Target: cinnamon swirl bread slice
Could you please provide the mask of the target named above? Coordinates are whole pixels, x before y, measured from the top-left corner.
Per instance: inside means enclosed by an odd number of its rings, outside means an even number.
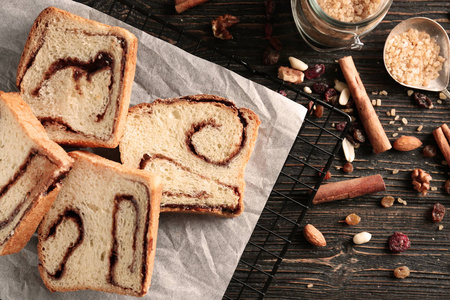
[[[155,172],[161,176],[163,183],[163,191],[161,203],[161,211],[198,212],[230,217],[239,215],[243,210],[244,182],[244,171],[253,149],[257,136],[260,121],[257,115],[249,109],[236,107],[234,103],[224,98],[212,95],[197,95],[163,100],[159,99],[150,104],[144,103],[130,108],[124,135],[119,146],[122,162],[126,165]]]
[[[0,91],[0,255],[15,253],[20,251],[32,236],[44,215],[50,208],[60,189],[60,181],[70,169],[72,160],[62,148],[48,138],[43,127],[33,115],[30,108],[20,97],[19,93],[5,93]]]
[[[40,275],[50,291],[70,291],[86,289],[137,296],[143,296],[149,288],[153,268],[160,208],[161,186],[159,178],[146,171],[136,170],[87,152],[77,151],[68,154],[75,160],[72,170],[64,180],[62,188],[52,207],[41,223],[38,232],[38,250]]]
[[[106,25],[80,17],[50,6],[38,16],[32,27],[22,54],[17,73],[16,83],[24,100],[30,105],[34,113],[44,126],[51,139],[61,144],[88,147],[116,147],[123,132],[124,120],[127,113],[136,64],[137,38],[125,29]]]

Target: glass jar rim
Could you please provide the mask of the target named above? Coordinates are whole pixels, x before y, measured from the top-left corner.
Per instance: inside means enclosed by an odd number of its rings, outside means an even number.
[[[380,4],[378,9],[372,14],[368,17],[360,21],[354,22],[346,22],[335,19],[328,15],[322,8],[318,3],[317,0],[307,0],[309,3],[312,9],[317,15],[319,17],[324,21],[334,26],[342,28],[350,28],[366,26],[376,19],[388,9],[392,3],[393,0],[384,0]]]

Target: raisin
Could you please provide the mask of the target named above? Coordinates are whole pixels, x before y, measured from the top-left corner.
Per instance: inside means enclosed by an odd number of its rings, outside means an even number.
[[[327,90],[329,89],[329,85],[328,85],[324,83],[319,82],[314,84],[313,87],[314,92],[320,95],[324,95]]]
[[[265,29],[264,27],[265,34],[265,38],[268,39],[272,36],[273,30],[272,24],[267,22],[266,24],[265,22]]]
[[[423,148],[423,156],[428,157],[433,157],[437,154],[437,150],[435,146],[433,145],[428,145]]]
[[[392,207],[395,201],[395,198],[391,196],[387,196],[383,197],[381,201],[381,205],[385,208],[387,208]]]
[[[445,190],[447,194],[450,194],[450,179],[448,179],[445,184],[444,186],[444,190]]]
[[[287,95],[286,91],[282,90],[281,90],[277,93],[281,94],[281,95],[286,97]]]
[[[355,225],[359,224],[360,220],[361,222],[361,217],[360,217],[354,213],[351,214],[350,214],[346,217],[345,222],[349,225]]]
[[[333,105],[337,105],[339,97],[337,92],[334,88],[331,88],[327,89],[324,95],[325,97],[325,101]]]
[[[274,14],[275,8],[275,1],[273,0],[266,0],[265,3],[265,8],[266,16],[267,20],[270,20]]]
[[[432,102],[427,96],[418,92],[414,92],[413,96],[416,103],[419,107],[424,108],[431,108],[433,107]]]
[[[410,269],[406,266],[402,266],[397,268],[394,270],[394,275],[396,278],[403,279],[409,276],[410,274]]]
[[[341,131],[343,131],[345,128],[347,124],[347,122],[343,121],[345,122],[340,122],[335,125],[336,130]]]
[[[325,71],[325,66],[322,64],[317,64],[310,67],[304,72],[307,79],[314,79],[320,77]]]
[[[315,110],[314,113],[317,118],[321,118],[323,116],[324,108],[322,105],[317,105]]]
[[[353,134],[353,138],[358,142],[363,143],[367,140],[366,139],[361,129],[355,129]]]
[[[411,244],[410,240],[409,240],[408,236],[400,232],[395,232],[389,239],[389,247],[391,251],[398,253],[403,252],[410,248]]]
[[[282,45],[280,40],[276,37],[273,37],[273,36],[269,38],[269,42],[271,47],[277,51],[281,51],[282,49]]]
[[[268,46],[267,46],[265,51],[263,54],[263,63],[266,65],[273,65],[277,63],[279,59],[280,55],[280,53],[274,50],[272,47]]]
[[[433,222],[441,222],[445,214],[445,209],[444,205],[443,205],[439,203],[435,203],[433,207],[432,216]]]
[[[346,162],[343,167],[343,171],[347,173],[352,173],[353,171],[353,166],[350,162]]]
[[[354,139],[352,135],[348,134],[346,134],[346,139],[354,146],[358,146],[358,142]]]

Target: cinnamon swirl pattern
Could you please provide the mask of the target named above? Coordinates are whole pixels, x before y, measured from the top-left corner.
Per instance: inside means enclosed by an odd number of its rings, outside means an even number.
[[[243,211],[244,171],[254,147],[260,122],[258,116],[249,109],[236,107],[232,101],[213,95],[196,95],[162,100],[160,98],[151,104],[145,103],[130,108],[124,135],[119,146],[123,163],[130,166],[151,171],[160,175],[163,181],[163,189],[161,205],[161,211],[198,212],[230,217],[239,215]]]

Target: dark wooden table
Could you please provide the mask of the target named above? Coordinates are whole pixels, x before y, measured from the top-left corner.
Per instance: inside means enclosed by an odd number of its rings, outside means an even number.
[[[436,201],[449,207],[450,196],[443,191],[444,182],[449,178],[450,167],[442,163],[444,159],[441,153],[432,158],[423,157],[421,148],[404,153],[393,150],[377,155],[373,154],[371,145],[366,143],[356,150],[353,173],[348,174],[336,169],[346,163],[342,151],[336,158],[330,170],[332,174],[331,182],[377,174],[381,174],[387,185],[386,192],[316,206],[309,209],[303,224],[311,223],[322,231],[329,243],[323,248],[316,248],[308,244],[300,233],[295,237],[265,297],[267,299],[327,298],[334,299],[355,298],[450,298],[450,217],[446,216],[442,222],[443,230],[438,230],[438,224],[431,221],[431,209]],[[414,16],[421,16],[436,19],[449,33],[450,29],[449,13],[450,4],[448,0],[435,1],[395,0],[384,21],[372,32],[362,40],[365,45],[361,51],[345,51],[323,54],[311,50],[301,38],[294,24],[289,1],[276,0],[276,8],[273,20],[273,35],[279,38],[283,45],[279,62],[271,67],[262,64],[262,54],[267,44],[264,38],[264,25],[266,21],[263,0],[234,1],[213,0],[180,14],[175,12],[172,0],[143,1],[137,0],[136,4],[205,41],[246,61],[256,69],[276,76],[278,66],[288,66],[288,56],[298,57],[309,64],[324,63],[327,69],[321,80],[332,83],[334,79],[344,79],[335,60],[347,55],[352,55],[371,99],[381,99],[381,106],[374,107],[390,140],[395,140],[392,134],[411,135],[420,139],[424,145],[435,144],[431,131],[445,122],[450,123],[450,99],[438,103],[438,93],[424,92],[434,103],[434,109],[419,109],[406,93],[407,89],[395,83],[388,75],[383,65],[382,52],[385,40],[391,29],[401,21]],[[226,41],[213,38],[210,20],[227,13],[237,16],[241,22],[231,29],[234,39]],[[413,189],[410,177],[413,168],[422,168],[433,176],[432,189],[424,198]],[[392,254],[388,248],[388,237],[397,231],[408,234],[412,245],[409,250],[401,254]],[[406,200],[407,206],[396,202],[394,206],[387,209],[380,206],[380,199],[388,195]],[[363,231],[369,231],[373,236],[369,243],[362,245],[353,245],[352,236]],[[394,277],[393,270],[402,264],[411,268],[411,276],[401,280]],[[341,221],[350,213],[356,213],[363,219],[358,226],[349,226]],[[407,119],[409,124],[403,125],[400,120],[390,123],[394,119],[385,113],[396,108],[396,114]],[[259,264],[260,268],[270,273],[274,260],[268,259]],[[229,297],[236,296],[239,292],[238,288],[229,290]],[[388,96],[370,95],[382,90],[387,90]],[[241,298],[252,298],[255,294],[243,292]],[[314,81],[307,81],[299,87],[311,86]],[[301,214],[294,209],[288,213],[293,216]],[[419,125],[423,125],[422,131],[416,131]],[[100,6],[109,1],[100,1]]]

